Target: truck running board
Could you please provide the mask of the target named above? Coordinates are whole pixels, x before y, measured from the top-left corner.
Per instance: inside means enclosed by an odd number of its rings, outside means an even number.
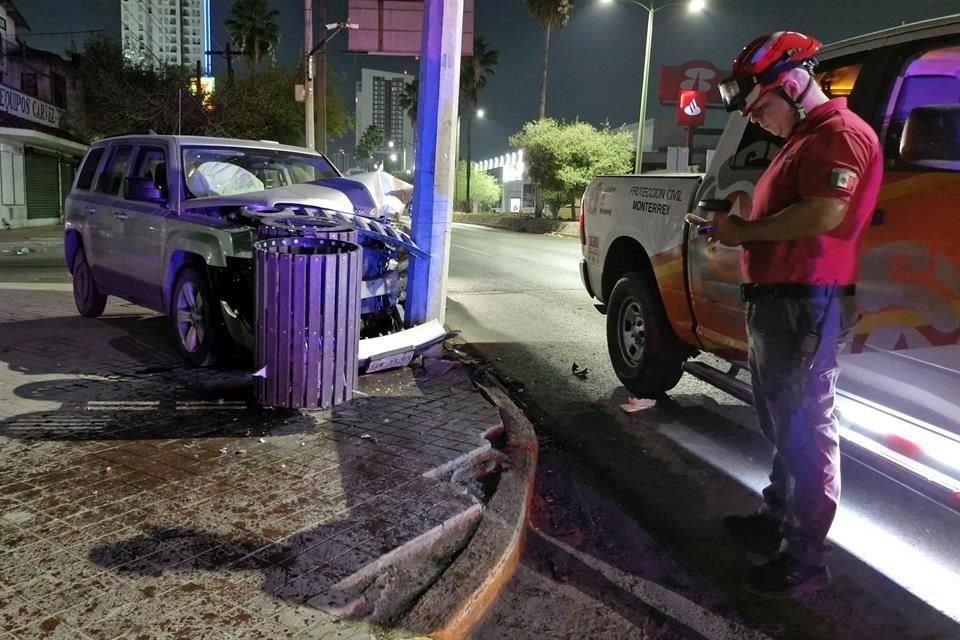
[[[740,400],[752,406],[753,400],[752,389],[748,384],[736,378],[736,373],[740,368],[733,364],[730,370],[725,372],[701,361],[689,361],[684,363],[683,369],[695,377],[714,386]]]

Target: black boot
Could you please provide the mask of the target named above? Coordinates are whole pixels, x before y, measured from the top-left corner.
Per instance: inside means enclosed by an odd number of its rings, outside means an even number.
[[[722,522],[735,538],[749,550],[767,556],[774,554],[779,548],[781,540],[780,520],[768,514],[758,512],[748,515],[732,515],[724,517]]]
[[[826,566],[805,565],[795,558],[787,554],[782,553],[766,563],[753,569],[746,579],[746,586],[749,591],[758,595],[773,597],[786,597],[806,595],[830,586],[831,578],[829,570]]]

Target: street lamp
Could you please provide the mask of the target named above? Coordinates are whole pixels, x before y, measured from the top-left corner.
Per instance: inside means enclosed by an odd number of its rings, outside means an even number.
[[[652,45],[654,14],[659,10],[674,6],[686,5],[690,13],[696,13],[705,9],[706,5],[705,0],[688,0],[684,2],[672,2],[655,7],[656,0],[649,0],[645,3],[638,0],[623,0],[641,7],[648,12],[647,35],[646,37],[641,99],[637,138],[635,166],[637,174],[641,173],[643,148],[643,144],[650,66],[652,51]],[[605,4],[613,3],[613,0],[600,0]]]
[[[485,113],[484,109],[480,108],[476,110],[476,113],[477,117],[481,119],[485,117]]]

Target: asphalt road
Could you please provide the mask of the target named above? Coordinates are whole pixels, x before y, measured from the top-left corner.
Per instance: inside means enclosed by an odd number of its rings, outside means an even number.
[[[460,330],[470,349],[507,378],[541,435],[543,452],[533,519],[535,528],[519,572],[476,638],[673,637],[751,637],[748,628],[771,638],[960,638],[960,516],[845,457],[844,492],[840,513],[832,531],[834,584],[828,592],[799,601],[769,601],[750,596],[739,585],[751,562],[721,528],[718,520],[727,513],[752,511],[765,480],[770,453],[747,406],[688,375],[658,407],[629,415],[618,407],[629,397],[608,364],[603,319],[579,283],[577,239],[521,234],[457,224],[452,237],[447,326]],[[743,627],[721,636],[692,622],[714,614]],[[682,599],[673,610],[636,584],[660,585]],[[572,364],[590,369],[585,380],[571,374]]]

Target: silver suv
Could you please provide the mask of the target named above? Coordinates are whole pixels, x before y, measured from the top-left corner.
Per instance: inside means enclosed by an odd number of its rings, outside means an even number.
[[[76,307],[83,316],[99,317],[110,294],[168,315],[182,356],[193,366],[209,366],[239,345],[252,350],[255,318],[252,246],[261,225],[280,216],[309,216],[355,227],[363,247],[364,277],[362,301],[360,365],[371,370],[408,361],[416,350],[441,339],[445,333],[438,322],[403,331],[403,272],[409,254],[422,254],[406,234],[392,226],[385,202],[393,200],[385,189],[373,187],[379,176],[343,176],[325,156],[310,150],[268,142],[149,134],[110,138],[94,143],[86,154],[65,207],[65,254],[73,278]]]

